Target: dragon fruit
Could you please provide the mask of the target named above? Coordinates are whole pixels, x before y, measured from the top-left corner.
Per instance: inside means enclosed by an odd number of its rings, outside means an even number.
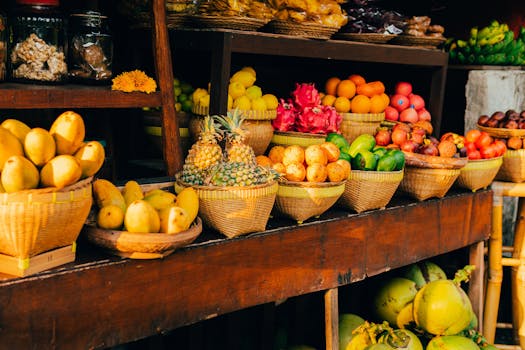
[[[322,109],[326,119],[327,120],[326,133],[334,132],[338,132],[339,131],[339,127],[342,121],[342,116],[338,113],[337,112],[333,106],[323,106]]]
[[[302,110],[308,107],[314,107],[319,106],[320,102],[320,98],[318,90],[315,87],[313,83],[302,83],[300,84],[296,83],[296,89],[292,93],[296,107],[300,110]]]
[[[293,131],[297,112],[293,103],[291,99],[285,100],[281,98],[279,104],[277,108],[277,114],[276,118],[272,121],[272,125],[275,130],[280,131]]]
[[[326,120],[322,109],[319,105],[314,107],[308,107],[304,108],[302,112],[297,115],[296,131],[307,133],[319,134],[325,133],[326,127]]]

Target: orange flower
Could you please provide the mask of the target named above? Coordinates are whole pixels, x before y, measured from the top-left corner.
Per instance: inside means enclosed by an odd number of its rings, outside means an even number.
[[[143,71],[137,70],[128,72],[124,72],[119,75],[112,80],[112,90],[117,90],[125,92],[131,92],[136,91],[148,93],[148,94],[156,91],[157,85],[154,79],[147,76]]]

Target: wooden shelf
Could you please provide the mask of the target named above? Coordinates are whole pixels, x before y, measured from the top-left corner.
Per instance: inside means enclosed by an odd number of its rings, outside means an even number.
[[[160,260],[129,260],[110,256],[80,240],[76,262],[26,278],[14,278],[3,275],[0,279],[0,304],[9,306],[2,310],[0,334],[3,342],[13,348],[104,348],[156,334],[233,311],[294,296],[335,288],[408,264],[483,242],[490,235],[492,191],[454,192],[444,198],[417,202],[401,197],[386,209],[354,214],[336,208],[322,215],[320,219],[298,225],[290,220],[270,219],[267,231],[233,239],[226,239],[214,232],[205,231],[194,244]]]

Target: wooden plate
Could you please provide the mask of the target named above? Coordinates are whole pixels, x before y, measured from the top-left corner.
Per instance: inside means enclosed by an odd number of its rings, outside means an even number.
[[[494,137],[501,138],[507,138],[515,136],[520,137],[525,137],[525,129],[517,129],[499,128],[495,128],[482,126],[478,124],[477,126],[481,131],[485,131],[486,132],[490,135]]]
[[[448,158],[437,156],[432,156],[421,154],[402,151],[405,155],[405,166],[408,166],[421,168],[444,169],[460,169],[464,167],[468,162],[468,158],[465,157],[461,158]]]

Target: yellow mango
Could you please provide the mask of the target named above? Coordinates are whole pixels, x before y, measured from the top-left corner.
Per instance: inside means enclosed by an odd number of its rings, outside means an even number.
[[[55,157],[56,149],[56,145],[54,139],[49,132],[45,129],[36,127],[32,129],[27,133],[23,143],[24,147],[24,152],[27,158],[33,162],[36,166],[41,167],[45,165],[50,160]]]
[[[144,200],[135,200],[127,208],[124,219],[124,226],[128,232],[137,233],[155,233],[159,232],[160,226],[160,220],[158,212],[153,207],[153,206]]]
[[[22,122],[18,120],[14,119],[5,119],[0,125],[1,126],[8,130],[23,144],[25,139],[26,134],[32,129],[29,126]]]
[[[119,206],[113,205],[109,205],[100,209],[97,215],[96,221],[99,228],[108,229],[112,230],[121,228],[124,222],[124,211]]]
[[[12,156],[4,163],[4,168],[1,174],[1,181],[4,191],[8,193],[37,188],[39,183],[39,172],[35,165],[28,159],[22,156]]]
[[[1,182],[1,179],[0,181],[0,193],[5,193],[5,190]]]
[[[22,143],[8,130],[0,126],[0,172],[2,171],[4,164],[8,158],[14,155],[24,156],[24,153]]]
[[[136,180],[130,180],[128,181],[127,181],[123,189],[122,190],[122,194],[124,198],[127,207],[128,205],[134,201],[138,199],[143,199],[144,195],[142,189]]]
[[[122,194],[118,188],[112,183],[108,180],[104,179],[97,179],[92,184],[94,200],[98,207],[102,208],[109,205],[115,205],[121,208],[125,213],[127,205],[124,198]]]
[[[188,220],[188,214],[185,209],[184,209],[173,204],[159,211],[160,223],[160,232],[165,233],[172,234],[181,232],[187,230],[188,228],[187,224]]]
[[[83,119],[78,113],[71,111],[66,111],[57,117],[50,128],[50,132],[55,140],[57,148],[57,154],[61,155],[64,154],[72,155],[82,146],[85,135],[85,127]]]
[[[74,155],[79,161],[81,166],[82,172],[82,178],[86,178],[95,175],[99,171],[103,164],[105,159],[105,151],[103,146],[100,142],[96,141],[89,141],[81,146],[75,153]]]
[[[197,193],[194,188],[190,187],[186,187],[179,193],[178,193],[176,201],[176,205],[184,209],[188,213],[187,217],[188,221],[186,224],[188,228],[195,219],[198,213],[199,207],[199,198]]]
[[[76,158],[70,155],[58,155],[45,164],[40,173],[40,179],[43,187],[55,187],[59,189],[75,183],[81,178],[81,169],[80,164]]]
[[[150,191],[144,195],[144,200],[148,202],[157,210],[161,210],[169,206],[174,203],[176,199],[176,195],[170,192],[159,189],[155,189]]]

